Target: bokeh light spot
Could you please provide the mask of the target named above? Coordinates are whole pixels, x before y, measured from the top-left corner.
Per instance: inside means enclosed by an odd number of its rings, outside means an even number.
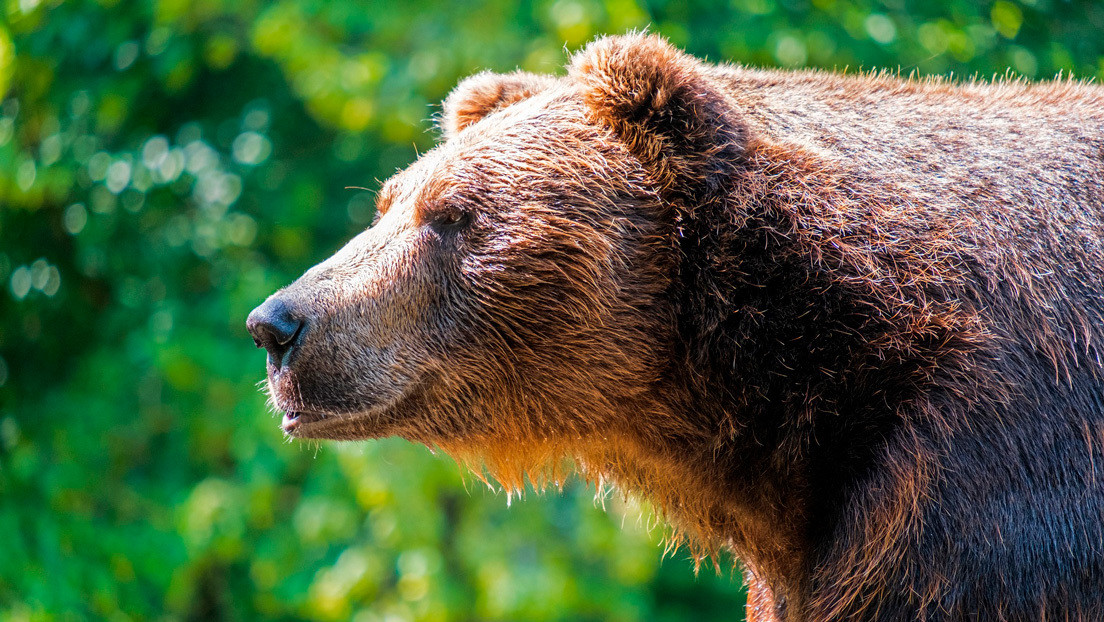
[[[25,266],[19,266],[13,271],[10,281],[10,287],[13,295],[17,300],[21,300],[27,296],[32,286],[32,278],[30,269]]]
[[[72,235],[79,234],[84,228],[87,223],[88,217],[86,207],[81,203],[75,203],[66,208],[63,218],[63,225],[66,231]]]

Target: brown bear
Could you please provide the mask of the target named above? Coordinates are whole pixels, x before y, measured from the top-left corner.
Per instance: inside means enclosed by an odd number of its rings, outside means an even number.
[[[968,83],[706,65],[648,34],[599,39],[572,58],[565,77],[481,74],[462,82],[444,103],[444,142],[381,187],[376,224],[254,311],[247,324],[258,344],[268,350],[268,386],[287,433],[297,438],[358,439],[395,435],[446,450],[516,489],[531,479],[558,482],[568,461],[584,474],[646,497],[703,552],[730,550],[744,562],[753,620],[1104,620],[1104,87],[1076,81]]]

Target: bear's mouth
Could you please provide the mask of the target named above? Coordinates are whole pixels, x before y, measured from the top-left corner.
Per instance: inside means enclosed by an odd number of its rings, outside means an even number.
[[[294,398],[287,389],[289,383],[283,382],[278,384],[270,378],[269,384],[273,407],[284,413],[279,426],[287,437],[299,439],[321,439],[346,440],[380,438],[398,433],[401,427],[400,414],[396,408],[399,403],[411,399],[411,394],[418,395],[418,391],[407,391],[395,399],[366,403],[349,400],[341,402],[321,403],[303,398],[297,382],[291,383],[295,387]]]
[[[295,437],[302,427],[324,420],[330,415],[321,412],[301,411],[286,411],[282,418],[281,427],[284,433]]]

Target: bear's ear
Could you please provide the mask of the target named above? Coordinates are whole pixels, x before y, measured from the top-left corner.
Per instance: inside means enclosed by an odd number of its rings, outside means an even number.
[[[655,178],[660,193],[668,198],[689,201],[705,199],[703,193],[720,192],[724,180],[743,159],[747,146],[747,129],[742,117],[704,64],[675,48],[659,36],[635,33],[598,39],[574,56],[569,66],[569,76],[578,84],[582,97],[595,118],[612,129]]]
[[[457,85],[444,101],[441,125],[445,138],[452,138],[465,128],[477,122],[494,111],[526,99],[550,87],[556,80],[552,77],[518,71],[508,74],[500,74],[485,72],[466,78]]]

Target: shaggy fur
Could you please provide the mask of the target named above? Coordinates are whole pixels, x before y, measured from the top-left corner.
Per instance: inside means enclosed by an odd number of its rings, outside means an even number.
[[[445,103],[444,143],[383,186],[377,224],[254,312],[249,327],[270,352],[269,386],[290,435],[344,440],[395,435],[442,448],[517,491],[526,481],[561,482],[568,460],[588,476],[645,496],[702,551],[731,550],[745,562],[752,620],[1104,620],[1104,470],[1104,321],[1104,88],[1079,82],[967,84],[704,65],[653,36],[634,35],[597,40],[573,58],[566,77],[482,74],[462,83]],[[303,326],[292,342],[279,346],[264,329],[279,307]]]

